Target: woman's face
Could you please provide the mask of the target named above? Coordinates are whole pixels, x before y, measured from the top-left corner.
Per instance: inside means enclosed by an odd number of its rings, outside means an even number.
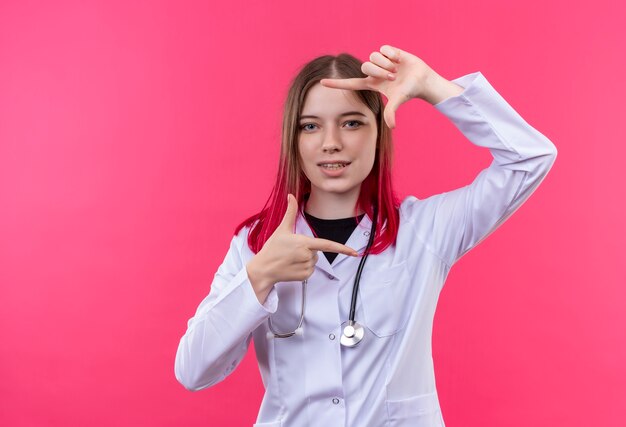
[[[374,113],[358,99],[353,91],[325,87],[318,83],[311,87],[306,97],[299,123],[300,132],[298,143],[299,153],[304,173],[311,182],[311,191],[323,197],[325,193],[359,193],[361,183],[369,175],[374,163],[376,151],[377,127]],[[333,166],[327,163],[342,162],[341,164]]]

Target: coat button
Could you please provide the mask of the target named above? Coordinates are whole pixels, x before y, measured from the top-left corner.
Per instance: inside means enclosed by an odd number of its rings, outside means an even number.
[[[334,334],[332,332],[330,335],[329,333],[329,338],[330,340],[334,340],[336,338]]]
[[[333,280],[335,279],[335,276],[331,275],[333,274],[328,273],[327,275],[328,279]]]
[[[364,231],[363,234],[365,237],[369,237],[370,235],[370,231]]]
[[[332,401],[334,405],[335,403],[335,405],[339,404],[340,400],[337,398],[333,398]]]

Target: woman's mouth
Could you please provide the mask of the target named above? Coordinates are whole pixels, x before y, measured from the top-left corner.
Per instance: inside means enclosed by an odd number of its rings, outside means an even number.
[[[343,162],[339,163],[322,163],[318,165],[326,175],[331,176],[337,176],[341,175],[346,168],[350,165],[350,162]]]
[[[349,164],[347,163],[338,163],[336,164],[321,164],[320,166],[326,169],[333,170],[339,169],[343,168]]]

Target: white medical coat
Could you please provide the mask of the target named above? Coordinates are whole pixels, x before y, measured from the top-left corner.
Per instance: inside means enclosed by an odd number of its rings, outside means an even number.
[[[365,338],[356,348],[340,346],[341,324],[347,320],[353,284],[360,258],[339,254],[331,266],[325,256],[319,256],[315,271],[308,280],[306,309],[303,334],[281,339],[270,337],[267,319],[271,315],[275,331],[292,331],[298,324],[301,305],[301,282],[280,282],[275,285],[264,304],[260,304],[250,284],[245,266],[254,255],[247,245],[248,226],[233,238],[225,258],[214,277],[209,294],[200,304],[179,344],[175,364],[175,377],[189,390],[199,390],[220,382],[236,368],[253,338],[265,393],[255,426],[320,426],[404,426],[419,427],[444,426],[437,394],[431,348],[432,323],[439,294],[450,270],[457,260],[493,232],[523,204],[543,180],[555,161],[557,150],[551,141],[528,124],[497,92],[479,71],[453,80],[465,90],[435,105],[473,144],[490,149],[494,160],[468,186],[422,199],[407,196],[400,205],[400,221],[396,244],[380,254],[368,256],[362,273],[355,320],[365,326]],[[366,214],[345,244],[362,253],[367,244],[372,219]],[[314,235],[300,212],[295,232],[309,236]]]

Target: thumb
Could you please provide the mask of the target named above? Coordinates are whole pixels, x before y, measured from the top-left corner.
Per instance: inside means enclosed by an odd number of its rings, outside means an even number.
[[[398,98],[390,98],[385,107],[383,115],[386,123],[387,123],[388,127],[392,129],[396,127],[395,113],[401,103]]]
[[[288,201],[287,209],[283,218],[283,219],[278,227],[279,229],[294,233],[294,229],[297,216],[298,208],[297,200],[291,193],[287,195]]]

